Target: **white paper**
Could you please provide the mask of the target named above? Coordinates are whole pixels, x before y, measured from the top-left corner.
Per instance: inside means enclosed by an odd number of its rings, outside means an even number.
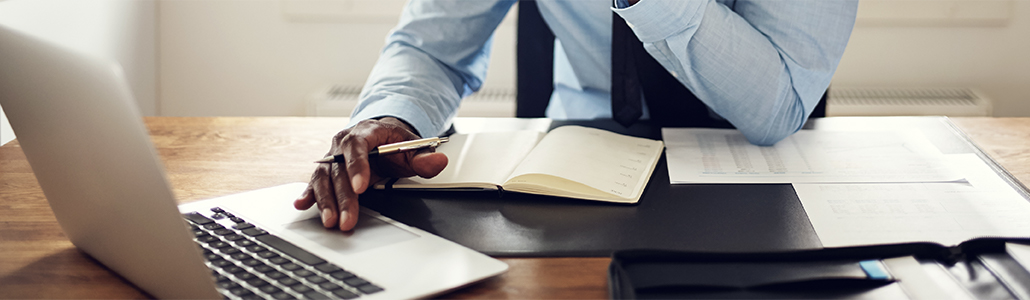
[[[761,147],[750,144],[739,131],[727,129],[662,128],[662,134],[667,147],[666,154],[671,183],[752,183],[887,182],[938,182],[961,181],[962,176],[948,168],[941,153],[919,131],[822,131],[802,130],[772,146]]]
[[[884,184],[792,184],[823,245],[829,247],[912,242],[934,242],[949,246],[956,245],[968,239],[993,236],[1008,237],[1030,237],[1030,203],[1015,191],[974,154],[947,155],[949,161],[968,179],[969,183],[906,183]]]

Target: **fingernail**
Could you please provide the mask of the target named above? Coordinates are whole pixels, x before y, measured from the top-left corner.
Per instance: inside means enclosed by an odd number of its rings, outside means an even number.
[[[356,174],[352,179],[352,189],[353,189],[355,193],[360,193],[360,190],[359,190],[361,182],[363,181],[362,179],[362,175],[360,174]]]
[[[347,221],[348,217],[348,214],[344,212],[343,213],[342,212],[339,219],[340,219],[339,225],[341,229],[343,228],[343,224]]]
[[[333,211],[328,208],[326,208],[322,210],[321,215],[322,220],[323,224],[327,227],[331,225],[328,221]]]

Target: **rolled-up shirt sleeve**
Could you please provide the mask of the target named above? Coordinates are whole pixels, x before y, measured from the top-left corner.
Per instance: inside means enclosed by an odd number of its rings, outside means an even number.
[[[711,0],[642,0],[633,6],[612,9],[625,19],[650,54],[713,111],[731,123],[745,135],[750,142],[759,145],[771,145],[800,129],[826,90],[838,65],[854,25],[858,0],[793,0],[789,1],[737,0],[728,5]]]
[[[351,126],[362,120],[390,116],[404,120],[423,136],[435,136],[446,130],[449,121],[456,114],[461,98],[477,90],[482,86],[486,73],[493,32],[516,0],[488,0],[466,1],[442,0],[415,0],[406,5],[396,28],[389,34],[381,54],[362,91],[358,105],[351,114]]]

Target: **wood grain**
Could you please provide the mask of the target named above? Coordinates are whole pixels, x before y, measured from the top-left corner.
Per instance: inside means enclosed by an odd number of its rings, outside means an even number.
[[[313,168],[312,160],[322,157],[328,149],[331,136],[346,125],[346,118],[236,117],[201,118],[150,117],[145,119],[157,151],[163,160],[171,184],[180,202],[188,202],[292,182],[306,182]],[[16,141],[0,147],[0,298],[143,298],[148,296],[77,250],[66,238],[51,212],[20,147]],[[504,258],[511,268],[506,274],[440,296],[445,298],[536,299],[594,299],[607,298],[606,270],[609,258]],[[983,149],[1024,183],[1030,181],[1030,118],[955,118],[955,122]]]

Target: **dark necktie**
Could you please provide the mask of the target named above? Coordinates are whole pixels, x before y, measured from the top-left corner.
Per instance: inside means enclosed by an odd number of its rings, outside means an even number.
[[[613,119],[628,128],[642,116],[642,108],[641,93],[647,103],[652,123],[665,127],[732,127],[728,122],[717,120],[709,116],[707,107],[691,92],[652,57],[648,54],[639,40],[621,17],[613,11],[612,30],[612,78],[611,94]]]

